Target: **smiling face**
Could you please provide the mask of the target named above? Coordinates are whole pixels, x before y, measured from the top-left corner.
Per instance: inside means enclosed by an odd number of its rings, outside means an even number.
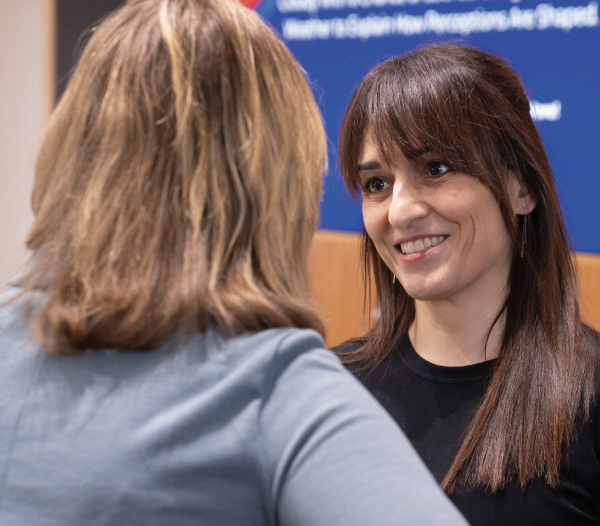
[[[499,206],[491,191],[474,177],[456,171],[444,160],[431,153],[426,153],[413,163],[409,162],[400,151],[396,152],[394,166],[388,166],[367,138],[359,159],[359,168],[364,224],[381,258],[395,275],[408,294],[416,300],[427,301],[443,300],[458,301],[462,298],[468,301],[472,294],[492,294],[505,293],[510,269],[512,251],[510,238]],[[519,185],[514,177],[509,187],[511,202],[519,200]]]

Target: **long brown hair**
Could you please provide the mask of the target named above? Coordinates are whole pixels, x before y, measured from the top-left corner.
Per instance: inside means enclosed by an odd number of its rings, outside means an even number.
[[[357,88],[344,117],[340,138],[339,161],[346,184],[355,198],[359,196],[358,158],[367,133],[372,137],[385,160],[399,147],[408,160],[415,159],[426,149],[443,157],[458,171],[477,177],[495,195],[513,243],[508,295],[503,308],[506,320],[499,354],[484,398],[468,429],[463,443],[441,487],[450,494],[459,480],[495,491],[503,488],[507,480],[514,477],[522,488],[533,478],[543,477],[552,487],[558,483],[561,457],[574,441],[575,418],[579,410],[587,417],[593,393],[596,336],[580,319],[577,282],[567,234],[553,180],[551,168],[540,137],[530,115],[528,99],[520,79],[503,58],[461,45],[441,44],[422,48],[384,63],[372,70]],[[382,361],[406,333],[415,316],[414,300],[406,293],[379,256],[371,239],[364,233],[365,280],[373,276],[380,316],[371,326],[363,346],[346,359],[372,368]],[[526,251],[521,258],[521,235],[518,218],[512,213],[507,190],[507,173],[512,169],[527,187],[538,204],[530,215]]]
[[[321,118],[303,73],[288,51],[256,14],[235,0],[131,0],[94,30],[65,93],[49,123],[38,158],[32,202],[35,219],[26,244],[34,252],[28,269],[21,281],[24,291],[44,290],[29,321],[36,338],[52,353],[67,353],[84,348],[146,349],[158,346],[175,334],[204,330],[212,322],[229,331],[253,331],[282,326],[313,328],[322,333],[324,329],[309,295],[307,253],[317,222],[326,144]]]

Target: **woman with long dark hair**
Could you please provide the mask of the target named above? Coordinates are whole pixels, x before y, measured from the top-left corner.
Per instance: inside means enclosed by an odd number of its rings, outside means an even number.
[[[45,133],[37,165],[33,197],[34,223],[27,242],[33,256],[24,274],[0,298],[0,525],[113,525],[311,525],[465,524],[391,419],[324,346],[321,323],[308,292],[307,252],[317,222],[326,141],[318,109],[301,70],[288,51],[256,14],[235,0],[130,0],[95,29]]]
[[[367,335],[337,348],[346,364],[396,419],[443,488],[472,524],[600,524],[600,413],[597,402],[600,386],[596,371],[599,336],[581,321],[574,264],[548,158],[533,121],[523,84],[504,59],[466,46],[446,44],[424,47],[376,66],[357,87],[343,120],[338,158],[345,181],[353,197],[361,197],[365,229],[364,242],[365,278],[376,291],[376,312]]]

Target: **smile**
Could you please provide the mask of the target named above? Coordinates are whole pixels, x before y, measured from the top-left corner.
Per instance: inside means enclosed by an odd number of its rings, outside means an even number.
[[[434,236],[432,237],[427,237],[413,241],[406,242],[399,245],[402,253],[406,255],[418,252],[423,252],[442,243],[448,236]]]

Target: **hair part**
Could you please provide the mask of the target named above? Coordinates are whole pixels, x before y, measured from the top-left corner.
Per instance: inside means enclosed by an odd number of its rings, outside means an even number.
[[[409,161],[429,150],[446,159],[456,170],[476,177],[495,195],[513,244],[508,296],[503,307],[506,318],[500,353],[483,400],[473,419],[460,450],[441,487],[450,494],[459,480],[497,492],[513,476],[522,488],[531,480],[542,477],[552,486],[558,485],[561,458],[574,439],[576,414],[587,417],[593,394],[596,337],[580,318],[578,289],[568,234],[565,227],[551,169],[538,132],[531,118],[526,92],[521,81],[503,58],[461,45],[443,44],[425,47],[387,61],[373,69],[358,86],[344,117],[340,136],[339,161],[345,182],[352,196],[359,198],[358,157],[367,138],[373,141],[386,162],[393,164],[392,154],[399,148]],[[363,346],[345,359],[374,369],[393,349],[414,321],[415,303],[399,283],[392,284],[392,272],[385,264],[365,231],[363,248],[365,281],[373,280],[381,317],[372,323]],[[522,258],[519,222],[510,205],[506,183],[512,172],[523,182],[538,205],[529,215],[528,245]]]
[[[130,0],[96,28],[49,123],[37,162],[32,203],[35,219],[26,244],[34,253],[22,280],[23,293],[41,288],[44,293],[29,320],[35,336],[48,351],[63,354],[86,348],[149,349],[162,344],[176,333],[202,331],[213,322],[229,332],[250,331],[289,326],[325,331],[309,294],[307,254],[317,222],[322,173],[325,167],[326,146],[321,117],[302,72],[286,48],[254,13],[234,0]]]

